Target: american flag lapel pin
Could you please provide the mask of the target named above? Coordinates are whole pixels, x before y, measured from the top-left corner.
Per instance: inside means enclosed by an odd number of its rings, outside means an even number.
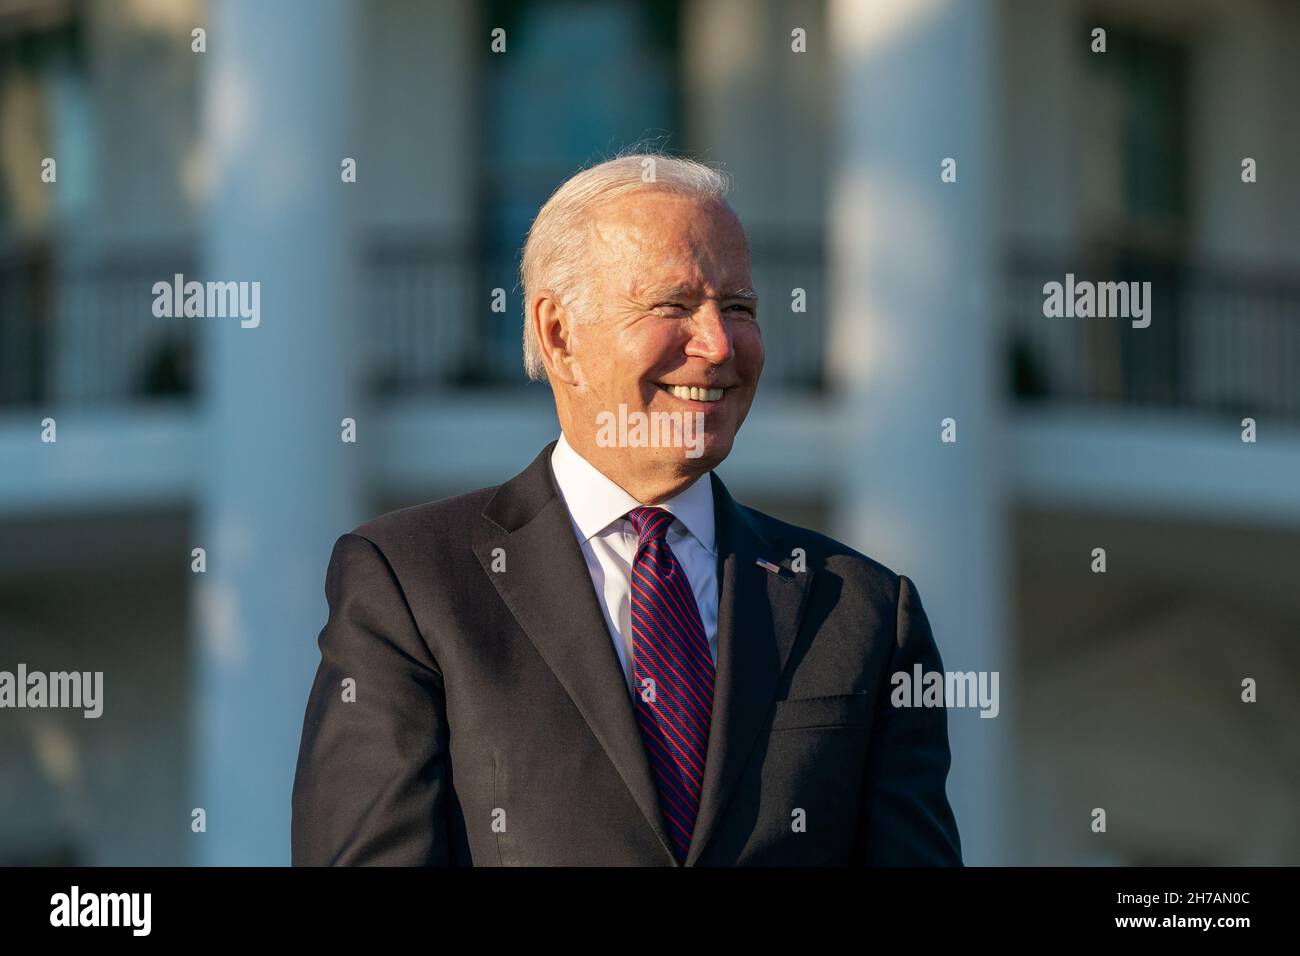
[[[781,574],[781,568],[777,565],[759,557],[756,561],[757,565],[772,573],[779,575]]]

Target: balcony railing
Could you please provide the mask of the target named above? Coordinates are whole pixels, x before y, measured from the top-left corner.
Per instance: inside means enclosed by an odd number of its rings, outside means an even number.
[[[1300,420],[1300,279],[1295,275],[1251,274],[1188,262],[1114,253],[1050,254],[1019,252],[1009,260],[1004,287],[1013,394],[1020,402],[1062,402],[1099,407],[1141,407],[1230,416]],[[1147,328],[1135,328],[1126,317],[1047,317],[1043,314],[1045,282],[1064,282],[1068,272],[1076,282],[1151,281],[1151,322]]]
[[[50,365],[52,332],[54,324],[52,302],[53,292],[52,259],[45,245],[7,248],[0,252],[0,406],[28,404],[39,400],[49,392],[48,371]]]
[[[106,405],[150,397],[187,395],[193,390],[195,325],[161,321],[152,316],[153,283],[193,269],[189,252],[166,249],[123,253],[111,249],[87,259],[56,256],[48,246],[36,246],[0,253],[0,405],[18,406],[54,403],[66,405]]]
[[[1261,276],[1147,258],[1037,253],[1013,255],[1004,274],[1004,315],[1015,397],[1019,400],[1189,410],[1193,412],[1300,420],[1300,280],[1293,276]],[[0,251],[0,406],[119,404],[156,396],[190,396],[194,391],[198,323],[153,318],[152,285],[178,272],[195,275],[194,255],[184,248],[118,251],[87,257],[58,257],[46,246]],[[409,396],[454,387],[500,387],[520,383],[520,310],[514,255],[477,252],[457,241],[405,238],[371,243],[362,267],[363,373],[369,391],[382,397]],[[821,252],[815,243],[777,244],[754,242],[754,270],[767,355],[764,385],[812,392],[823,385],[825,286]],[[1151,281],[1153,298],[1151,326],[1134,329],[1126,318],[1050,318],[1043,316],[1043,283],[1063,280],[1068,272],[1080,281]],[[789,295],[796,286],[807,290],[808,312],[791,313]],[[495,288],[506,290],[506,312],[491,311]]]

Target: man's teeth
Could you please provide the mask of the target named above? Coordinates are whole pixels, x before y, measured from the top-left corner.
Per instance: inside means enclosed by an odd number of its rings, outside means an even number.
[[[665,386],[670,393],[681,399],[712,402],[720,400],[724,393],[724,389],[718,388],[704,388],[681,386]]]

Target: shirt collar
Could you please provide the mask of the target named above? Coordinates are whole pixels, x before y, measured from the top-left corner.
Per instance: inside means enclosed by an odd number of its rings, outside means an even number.
[[[552,453],[551,464],[556,480],[574,523],[584,543],[642,504],[577,453],[561,434]],[[710,554],[715,554],[715,519],[711,479],[706,474],[678,494],[656,505],[674,514],[674,526],[680,523]]]

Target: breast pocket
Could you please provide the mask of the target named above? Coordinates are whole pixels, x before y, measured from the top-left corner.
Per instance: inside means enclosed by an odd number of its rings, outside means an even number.
[[[775,702],[770,730],[777,731],[800,729],[858,726],[869,723],[869,711],[870,695],[864,691],[848,694],[788,699]]]

